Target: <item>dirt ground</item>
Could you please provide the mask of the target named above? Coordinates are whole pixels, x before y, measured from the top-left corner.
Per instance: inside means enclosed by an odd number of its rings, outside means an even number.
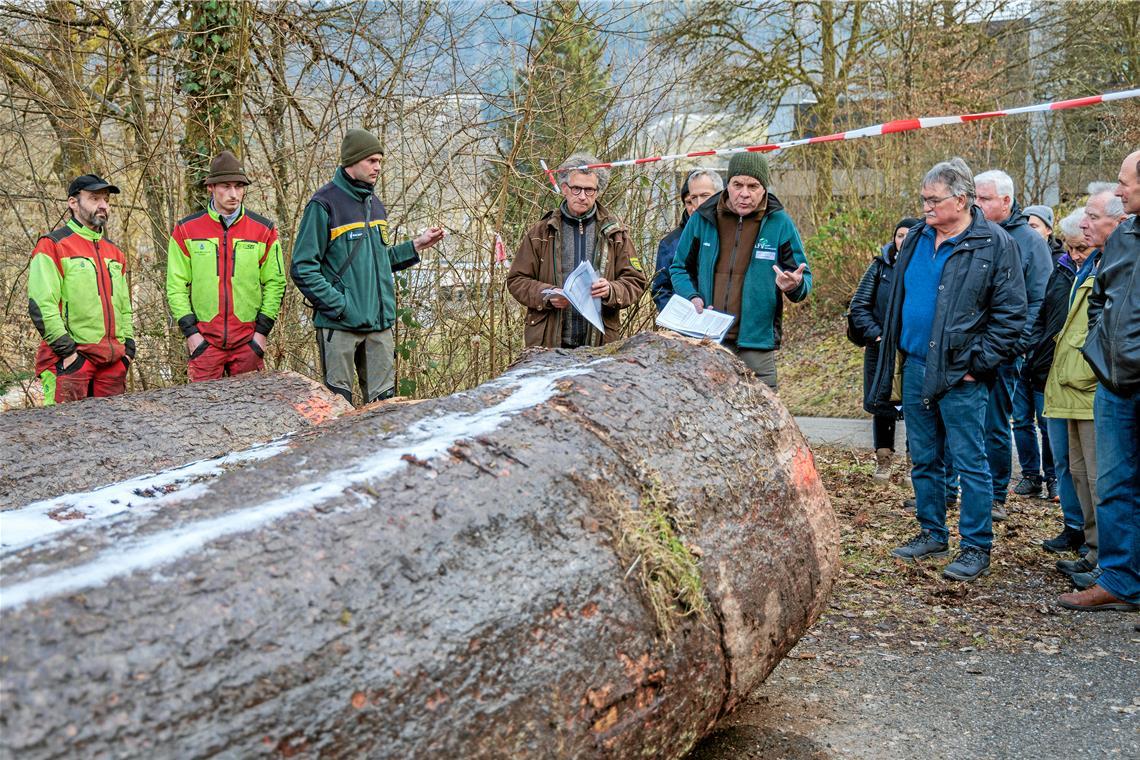
[[[883,487],[870,482],[873,462],[870,452],[816,447],[817,462],[841,524],[843,569],[827,614],[805,636],[759,690],[691,753],[688,760],[719,760],[757,758],[1005,758],[1140,757],[1140,633],[1133,628],[1140,616],[1126,613],[1074,613],[1057,607],[1056,596],[1070,589],[1066,578],[1053,568],[1059,556],[1044,552],[1039,543],[1060,531],[1060,507],[1047,501],[1010,496],[1010,520],[996,525],[991,574],[969,585],[946,580],[939,574],[949,558],[909,566],[889,557],[889,550],[916,533],[916,522],[901,501],[910,495],[898,477]]]

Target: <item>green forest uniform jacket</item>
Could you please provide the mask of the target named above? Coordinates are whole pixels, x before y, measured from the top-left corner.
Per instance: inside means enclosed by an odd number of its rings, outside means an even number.
[[[255,332],[268,336],[278,316],[285,288],[285,277],[280,246],[273,221],[242,208],[228,227],[211,205],[206,209],[176,222],[168,246],[166,289],[169,308],[185,337],[200,333],[207,343],[218,348],[227,349],[250,343]]]
[[[559,239],[561,210],[555,209],[544,216],[526,232],[511,266],[507,279],[507,287],[512,296],[527,309],[524,337],[525,345],[555,348],[561,346],[563,309],[554,308],[543,296],[542,290],[562,286],[568,272],[560,271],[561,252]],[[601,277],[609,281],[611,288],[609,296],[602,300],[602,318],[605,331],[601,336],[591,327],[588,338],[590,346],[617,341],[621,335],[619,311],[636,303],[647,286],[647,279],[641,270],[628,229],[610,212],[598,202],[594,226],[597,236],[592,264]]]
[[[807,262],[798,230],[778,199],[767,192],[760,230],[751,252],[752,260],[745,274],[737,346],[742,349],[772,350],[781,347],[783,296],[794,302],[803,301],[811,291],[812,279],[810,268],[805,269],[800,287],[790,293],[783,294],[776,284],[773,266],[778,265],[783,271],[790,271]],[[715,273],[720,247],[716,216],[719,193],[704,203],[690,218],[680,238],[670,271],[675,293],[687,300],[700,296],[706,304],[712,304]],[[697,281],[693,282],[691,273],[696,260]]]
[[[1097,250],[1092,252],[1076,277],[1069,310],[1063,326],[1054,339],[1056,343],[1053,361],[1046,382],[1044,393],[1044,412],[1047,417],[1061,419],[1092,420],[1094,396],[1097,384],[1097,377],[1081,352],[1088,334],[1088,312],[1089,298],[1093,290],[1096,273],[1093,262],[1101,257],[1101,252]]]
[[[124,253],[100,232],[89,229],[73,218],[66,225],[39,239],[32,254],[28,279],[29,315],[43,339],[36,356],[36,374],[55,368],[62,359],[76,351],[95,364],[109,364],[124,358],[133,359],[135,351],[130,294],[126,277],[127,267]]]
[[[331,181],[316,192],[305,209],[295,243],[290,272],[293,281],[314,309],[314,325],[319,328],[364,332],[384,331],[391,328],[396,320],[395,286],[392,273],[414,265],[420,261],[411,240],[395,245],[389,243],[386,210],[369,185],[352,179],[339,167]]]

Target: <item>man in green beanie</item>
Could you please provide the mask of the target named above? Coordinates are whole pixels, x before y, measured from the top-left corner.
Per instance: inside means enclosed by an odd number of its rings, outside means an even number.
[[[378,138],[364,129],[351,129],[342,140],[339,166],[332,180],[315,193],[305,209],[295,243],[290,273],[294,283],[312,306],[324,382],[332,390],[352,402],[354,378],[358,378],[364,403],[394,396],[394,344],[392,330],[396,317],[394,272],[413,266],[420,261],[418,254],[439,242],[445,236],[442,227],[431,227],[413,240],[391,244],[384,204],[373,194],[384,153]]]
[[[691,300],[698,312],[708,307],[737,317],[724,340],[724,345],[738,355],[774,391],[777,387],[775,352],[780,346],[783,299],[801,302],[811,291],[812,277],[797,228],[776,197],[768,192],[769,170],[766,159],[759,153],[741,152],[730,159],[726,189],[706,201],[691,216],[682,233],[670,271],[674,293]]]

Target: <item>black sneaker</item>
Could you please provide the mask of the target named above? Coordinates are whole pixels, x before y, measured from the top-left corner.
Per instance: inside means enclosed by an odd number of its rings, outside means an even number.
[[[961,551],[953,562],[944,568],[943,577],[961,581],[971,581],[982,575],[989,575],[990,557],[988,552],[975,547],[966,547]]]
[[[1056,479],[1046,481],[1046,497],[1050,502],[1059,503],[1058,484]]]
[[[929,531],[924,530],[902,546],[891,550],[892,555],[905,561],[911,562],[928,557],[943,557],[949,555],[948,543],[936,540]]]
[[[1071,576],[1075,574],[1089,573],[1095,569],[1096,565],[1088,560],[1085,556],[1075,560],[1061,560],[1056,563],[1056,568],[1061,572]]]
[[[1024,478],[1013,488],[1013,493],[1022,496],[1040,497],[1042,492],[1042,481],[1031,478]]]
[[[1000,522],[1008,520],[1008,513],[1003,502],[994,500],[992,504],[992,522]]]
[[[1084,590],[1097,583],[1102,573],[1101,567],[1095,567],[1087,572],[1078,572],[1070,575],[1070,579],[1074,587],[1079,590]]]
[[[1043,541],[1042,546],[1045,550],[1054,553],[1062,553],[1079,550],[1083,543],[1084,539],[1084,531],[1066,527],[1056,537]]]

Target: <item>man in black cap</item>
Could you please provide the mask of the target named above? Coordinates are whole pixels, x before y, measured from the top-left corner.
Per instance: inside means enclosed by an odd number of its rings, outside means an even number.
[[[103,234],[110,210],[110,195],[120,193],[118,188],[95,174],[78,176],[68,187],[68,205],[71,217],[66,225],[40,238],[32,254],[28,280],[29,314],[42,338],[36,357],[36,371],[43,384],[45,405],[91,397],[116,395],[124,392],[127,370],[135,352],[130,294],[126,278],[127,264],[125,254]]]
[[[167,296],[170,309],[187,343],[189,379],[193,382],[214,379],[262,369],[267,338],[278,315],[286,283],[278,237],[273,221],[244,208],[244,196],[249,180],[236,156],[227,149],[211,160],[210,173],[204,181],[209,197],[207,208],[176,222],[168,247]]]
[[[341,144],[341,162],[331,181],[316,192],[305,209],[295,243],[290,273],[294,283],[312,306],[324,382],[332,390],[352,402],[354,376],[359,378],[364,403],[395,395],[394,346],[392,331],[397,316],[393,273],[419,263],[418,253],[437,244],[445,235],[442,227],[431,227],[414,239],[392,245],[384,206],[374,193],[384,152],[378,138],[364,129],[351,129]]]
[[[723,342],[773,390],[777,388],[775,352],[781,345],[783,299],[798,303],[808,296],[813,281],[797,228],[776,197],[769,192],[769,169],[766,159],[757,152],[741,152],[729,159],[727,188],[701,205],[688,221],[678,243],[670,271],[675,293],[692,301],[698,313],[707,306],[736,317]]]

